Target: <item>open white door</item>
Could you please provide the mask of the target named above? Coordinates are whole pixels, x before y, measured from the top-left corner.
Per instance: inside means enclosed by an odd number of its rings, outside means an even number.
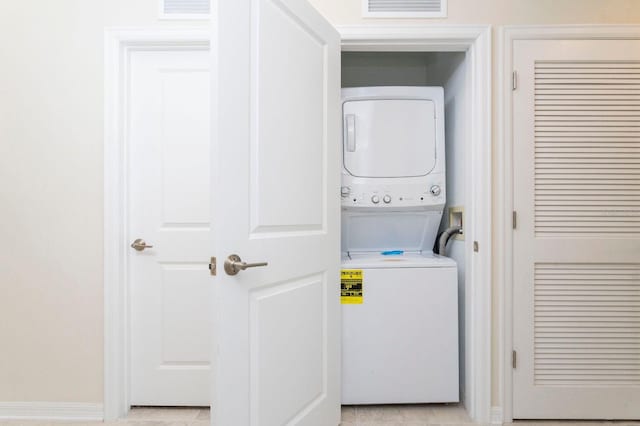
[[[340,106],[340,39],[338,33],[304,0],[220,0],[214,5],[213,61],[213,153],[215,189],[213,222],[216,234],[217,277],[213,279],[215,290],[215,330],[212,423],[221,426],[339,425],[340,420],[339,187]],[[225,259],[233,253],[246,262],[267,262],[268,266],[250,268],[228,276],[223,267]]]

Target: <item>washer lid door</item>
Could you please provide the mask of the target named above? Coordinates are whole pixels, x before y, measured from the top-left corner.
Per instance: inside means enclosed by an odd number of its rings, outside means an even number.
[[[373,99],[348,101],[343,104],[343,152],[344,166],[347,172],[356,177],[385,178],[426,176],[433,170],[436,164],[436,136],[435,105],[432,100],[417,99],[413,100]]]

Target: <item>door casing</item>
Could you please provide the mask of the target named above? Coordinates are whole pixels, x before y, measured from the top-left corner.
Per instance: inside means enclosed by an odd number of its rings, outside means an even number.
[[[203,30],[165,29],[161,30],[139,29],[106,29],[105,34],[105,108],[104,163],[104,420],[112,420],[126,415],[130,407],[130,321],[127,273],[127,207],[128,179],[126,168],[127,139],[125,130],[128,99],[129,57],[132,51],[184,50],[188,51],[208,49],[209,31]]]
[[[471,418],[478,422],[489,422],[491,413],[491,361],[492,187],[492,115],[491,26],[463,25],[405,26],[366,25],[362,26],[337,26],[342,38],[342,51],[463,51],[467,53],[469,75],[467,83],[470,119],[466,151],[470,153],[467,160],[467,168],[470,172],[466,178],[467,185],[474,188],[466,207],[468,218],[465,244],[467,297],[465,301],[466,321],[466,382],[463,386],[464,402]],[[129,321],[126,273],[125,241],[127,178],[124,165],[127,141],[124,136],[127,90],[128,55],[132,50],[185,49],[208,49],[209,31],[173,28],[169,29],[109,29],[105,31],[105,65],[104,256],[104,307],[105,311],[104,340],[104,417],[108,421],[126,415],[130,407],[129,394]],[[474,241],[479,249],[474,252]]]
[[[491,423],[513,422],[513,368],[512,364],[513,338],[513,220],[513,169],[512,94],[514,82],[513,73],[513,44],[515,40],[640,40],[640,26],[636,25],[544,25],[542,26],[508,26],[500,28],[498,52],[497,109],[498,124],[497,129],[496,159],[495,230],[496,237],[494,253],[495,259],[501,260],[495,270],[497,319],[498,369],[497,389],[499,398],[497,406],[492,407]]]
[[[478,422],[490,422],[491,409],[491,275],[492,259],[491,236],[491,178],[492,174],[491,115],[492,81],[491,62],[491,26],[448,25],[388,27],[367,25],[363,26],[337,26],[342,38],[342,51],[385,51],[389,52],[424,51],[465,51],[467,56],[468,75],[467,88],[470,120],[465,150],[469,153],[466,165],[469,172],[465,179],[467,187],[474,189],[465,207],[467,220],[465,232],[466,285],[465,316],[465,358],[466,379],[462,387],[463,401],[471,418]],[[474,242],[478,242],[478,251],[474,252]]]

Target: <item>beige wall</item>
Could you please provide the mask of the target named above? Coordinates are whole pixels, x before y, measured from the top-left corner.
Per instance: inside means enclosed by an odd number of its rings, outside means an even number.
[[[103,30],[105,26],[164,26],[177,24],[156,21],[157,0],[20,0],[0,2],[0,401],[46,401],[101,402],[103,381],[103,269],[102,258],[103,91]],[[636,0],[449,0],[449,18],[438,22],[484,24],[581,23],[640,23],[640,3]],[[310,0],[333,24],[434,22],[433,20],[417,21],[364,20],[360,18],[360,0]]]
[[[157,2],[153,0],[21,0],[0,2],[0,401],[46,401],[101,402],[103,393],[103,230],[103,32],[105,26],[171,25],[156,21]]]
[[[365,19],[361,18],[361,0],[310,0],[323,15],[335,25],[379,23],[410,23],[430,23],[435,22],[502,25],[513,24],[562,24],[613,23],[636,23],[640,21],[640,6],[636,0],[448,0],[448,18],[444,19],[416,20],[395,20]]]

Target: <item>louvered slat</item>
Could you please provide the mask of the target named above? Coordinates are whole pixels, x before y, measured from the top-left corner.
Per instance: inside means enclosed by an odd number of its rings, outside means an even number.
[[[537,385],[610,385],[619,384],[640,385],[640,264],[553,264],[537,263],[534,269],[534,378]]]
[[[633,62],[582,62],[542,61],[535,64],[535,198],[535,235],[608,236],[640,234],[640,64]]]

